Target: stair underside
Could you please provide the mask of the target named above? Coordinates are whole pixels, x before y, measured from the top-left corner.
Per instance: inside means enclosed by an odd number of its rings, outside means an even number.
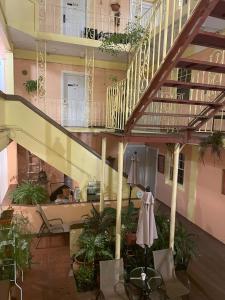
[[[225,103],[225,85],[191,82],[187,82],[175,80],[167,80],[173,68],[180,68],[190,70],[202,71],[225,74],[225,64],[188,58],[182,58],[181,48],[185,46],[186,48],[191,44],[223,50],[225,49],[225,35],[217,33],[201,31],[201,28],[208,16],[211,16],[220,19],[225,19],[225,1],[218,1],[214,0],[214,7],[211,11],[209,7],[204,9],[204,4],[208,5],[206,1],[201,1],[199,6],[188,21],[180,35],[175,42],[172,48],[166,57],[163,64],[153,78],[148,88],[131,115],[125,127],[125,132],[129,132],[133,129],[143,130],[153,128],[185,130],[197,130],[217,114],[222,115],[220,112]],[[161,87],[166,87],[184,90],[184,95],[186,90],[195,90],[195,95],[199,95],[197,90],[206,91],[206,98],[204,102],[202,98],[196,100],[163,98],[160,91],[160,97],[156,97],[157,93]],[[193,31],[194,24],[198,23],[197,16],[201,10],[201,25]],[[193,106],[200,106],[196,114]],[[181,55],[179,56],[176,51],[180,51]],[[190,34],[186,31],[188,27]],[[189,37],[193,32],[193,37]],[[189,38],[189,42],[184,40]],[[212,100],[211,95],[215,95]],[[175,120],[174,124],[171,122]],[[181,107],[184,107],[182,111]],[[181,119],[183,119],[183,125]]]

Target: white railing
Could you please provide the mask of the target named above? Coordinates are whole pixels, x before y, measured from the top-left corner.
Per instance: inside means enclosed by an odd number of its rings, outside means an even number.
[[[84,101],[77,101],[77,99],[72,100],[68,101],[67,99],[56,99],[46,98],[45,101],[41,100],[38,101],[36,98],[32,98],[31,101],[32,104],[42,111],[52,119],[61,125],[67,127],[105,127],[105,103],[98,102],[94,101],[90,101],[85,104],[84,105]]]
[[[123,129],[124,125],[130,116],[152,79],[158,69],[163,62],[168,52],[189,18],[198,2],[198,0],[187,0],[183,6],[179,0],[158,0],[150,12],[149,11],[150,17],[144,38],[141,41],[128,67],[126,79],[125,78],[126,83],[121,85],[121,81],[108,88],[107,95],[107,120],[114,119],[107,122],[112,128]],[[124,93],[124,90],[120,91],[121,87],[123,90],[125,85],[126,88],[125,95],[120,101],[125,101],[121,106],[126,108],[124,114],[120,114],[115,110],[119,108],[113,104],[118,101],[116,99],[121,97]],[[115,115],[120,116],[115,119]]]

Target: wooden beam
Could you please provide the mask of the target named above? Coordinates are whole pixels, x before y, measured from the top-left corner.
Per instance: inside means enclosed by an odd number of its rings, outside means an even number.
[[[178,68],[183,68],[187,69],[203,71],[221,73],[225,73],[225,65],[223,64],[206,61],[199,60],[187,58],[181,58],[178,62],[176,66]]]
[[[164,82],[163,86],[176,88],[193,89],[203,90],[218,91],[223,91],[225,90],[225,86],[219,85],[214,85],[203,83],[186,82],[173,80],[168,80]]]
[[[157,97],[152,99],[153,102],[166,103],[170,103],[186,105],[193,105],[210,106],[215,107],[220,105],[220,104],[212,102],[206,101],[189,100],[175,99],[163,98],[159,98]]]
[[[210,32],[200,31],[195,37],[192,42],[192,44],[200,46],[208,47],[212,48],[221,49],[225,50],[225,35],[223,35],[216,33]]]
[[[155,112],[153,113],[149,112],[145,112],[143,115],[151,116],[166,117],[173,117],[190,118],[188,117],[193,118],[205,118],[205,116],[203,116],[195,114],[184,114],[168,113],[159,113]]]

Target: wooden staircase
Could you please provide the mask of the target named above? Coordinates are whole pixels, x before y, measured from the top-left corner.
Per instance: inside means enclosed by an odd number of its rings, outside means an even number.
[[[181,57],[189,45],[194,45],[221,50],[225,50],[225,35],[215,32],[207,32],[202,30],[202,26],[209,16],[219,19],[225,20],[225,0],[215,0],[211,1],[201,0],[190,18],[187,22],[168,53],[163,62],[150,82],[148,87],[128,119],[125,126],[125,133],[129,134],[133,130],[148,130],[152,128],[158,128],[161,130],[173,129],[177,131],[182,131],[187,130],[192,132],[198,130],[218,113],[219,113],[225,104],[225,81],[222,83],[213,84],[209,82],[189,82],[174,80],[169,77],[174,68],[180,68],[193,71],[202,72],[209,72],[221,74],[225,74],[225,64],[209,61]],[[200,99],[184,99],[164,97],[160,94],[160,90],[166,88],[204,91],[207,97],[207,92],[215,92],[215,99],[206,99],[203,101]],[[179,118],[186,118],[184,124],[170,124],[162,123],[154,124],[155,117],[161,118],[165,117]],[[173,112],[167,111],[167,104],[176,105],[180,107],[188,107],[188,109],[184,109],[179,112]],[[190,106],[197,106],[201,108],[200,113],[188,113]],[[158,111],[151,111],[151,105],[154,103],[159,104],[162,109]]]

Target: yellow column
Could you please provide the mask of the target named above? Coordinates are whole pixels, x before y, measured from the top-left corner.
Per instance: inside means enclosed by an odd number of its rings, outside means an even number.
[[[123,170],[123,142],[119,142],[118,147],[118,173],[117,192],[117,206],[116,225],[116,238],[115,257],[116,259],[120,259],[120,255],[121,239],[121,219],[122,199],[122,190]]]
[[[178,170],[179,157],[180,149],[180,144],[176,143],[174,147],[174,152],[173,175],[172,194],[171,204],[171,208],[170,227],[170,236],[169,247],[173,249],[174,247],[175,226],[176,218],[176,207],[177,189]]]
[[[100,202],[100,211],[101,213],[104,209],[104,194],[105,178],[105,171],[106,155],[106,137],[103,137],[102,140],[102,154],[101,171],[101,185]]]

